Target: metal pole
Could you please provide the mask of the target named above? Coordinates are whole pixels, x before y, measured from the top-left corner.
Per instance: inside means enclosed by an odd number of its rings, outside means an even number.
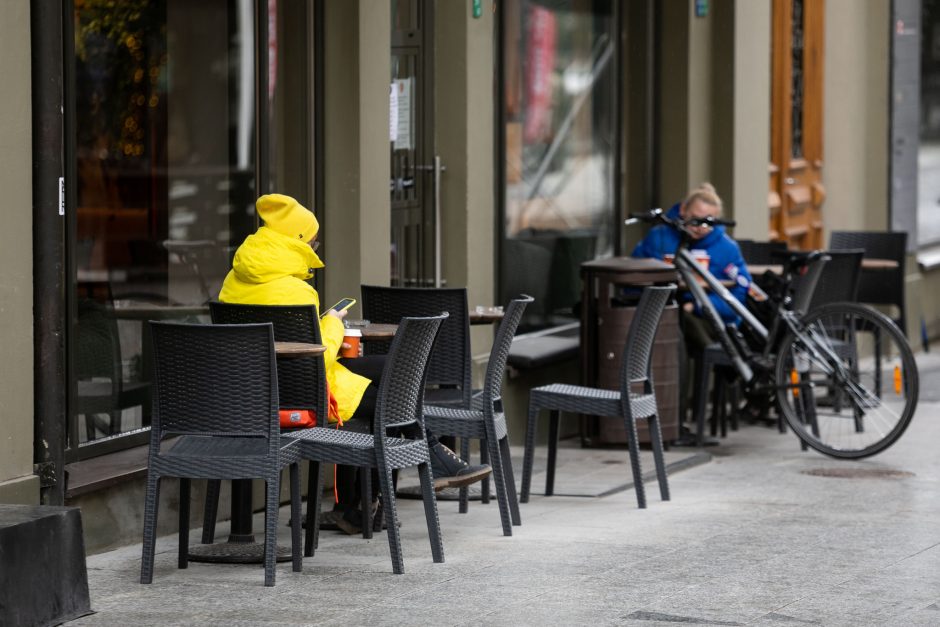
[[[33,0],[31,4],[32,66],[33,183],[34,343],[35,366],[34,379],[34,460],[36,472],[40,477],[40,501],[44,504],[61,506],[64,502],[64,455],[66,444],[66,377],[65,322],[66,318],[65,283],[65,209],[75,207],[65,199],[74,197],[74,177],[65,177],[65,112],[72,110],[64,106],[66,71],[64,60],[71,37],[63,30],[64,16],[73,16],[71,1],[62,3]]]
[[[439,155],[435,155],[433,164],[434,170],[434,236],[435,240],[434,279],[434,286],[439,289],[442,285],[441,254],[441,176],[442,170],[441,159]]]

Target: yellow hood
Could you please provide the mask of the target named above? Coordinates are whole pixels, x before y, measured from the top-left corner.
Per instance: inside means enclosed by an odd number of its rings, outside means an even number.
[[[223,302],[262,305],[315,305],[319,311],[320,302],[317,292],[306,280],[312,277],[313,270],[325,266],[309,245],[262,226],[255,234],[248,236],[236,252],[232,269],[225,278],[218,299]],[[339,418],[347,421],[354,413],[370,380],[348,370],[336,358],[343,340],[344,330],[342,322],[337,317],[327,316],[320,322],[321,339],[327,348],[324,358],[328,385],[338,404]]]
[[[224,280],[218,299],[224,302],[266,304],[315,304],[319,309],[319,301],[316,291],[305,281],[312,277],[314,269],[324,267],[323,263],[309,245],[295,240],[262,225],[257,232],[249,236],[238,249],[233,260],[233,267]]]

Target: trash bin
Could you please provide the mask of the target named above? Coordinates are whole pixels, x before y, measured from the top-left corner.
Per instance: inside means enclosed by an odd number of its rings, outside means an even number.
[[[586,262],[581,265],[582,289],[581,328],[583,385],[619,390],[623,347],[641,290],[644,286],[669,284],[677,282],[677,274],[673,266],[658,260],[619,257]],[[655,339],[652,360],[653,379],[664,441],[668,442],[679,437],[679,409],[680,333],[677,307],[673,302],[665,310]],[[581,422],[582,442],[585,446],[619,444],[627,444],[623,421],[617,418],[585,416]],[[650,442],[645,420],[637,423],[640,442]]]

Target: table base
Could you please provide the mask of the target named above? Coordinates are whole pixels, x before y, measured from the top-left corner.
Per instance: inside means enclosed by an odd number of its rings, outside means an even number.
[[[217,563],[263,563],[264,544],[255,542],[220,542],[212,544],[192,546],[189,551],[189,560],[194,562]],[[276,562],[283,562],[291,561],[292,557],[290,548],[282,546],[277,546]]]

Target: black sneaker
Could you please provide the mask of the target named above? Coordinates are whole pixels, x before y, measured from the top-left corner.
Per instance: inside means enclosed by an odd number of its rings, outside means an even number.
[[[493,469],[488,465],[471,465],[460,458],[451,450],[436,440],[433,445],[429,447],[431,468],[434,479],[434,488],[436,492],[448,487],[455,488],[463,487],[479,481],[490,475]]]

